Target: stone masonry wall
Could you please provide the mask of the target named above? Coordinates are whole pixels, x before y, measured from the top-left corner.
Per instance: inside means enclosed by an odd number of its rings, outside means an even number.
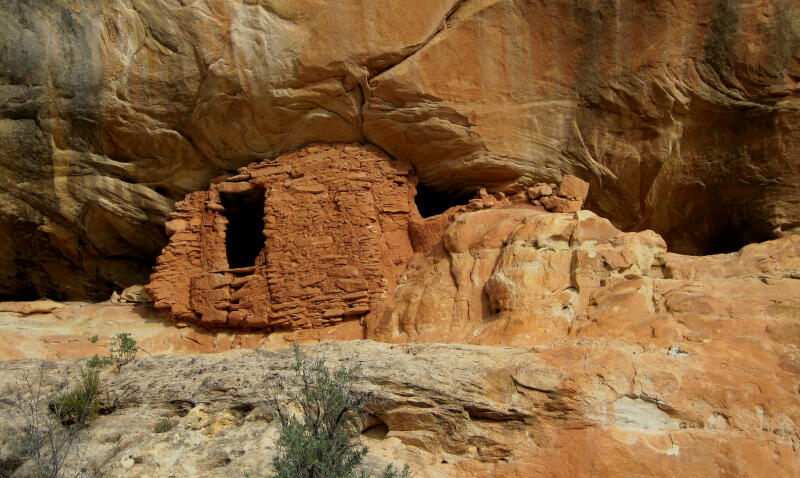
[[[412,251],[408,227],[411,216],[419,216],[413,202],[416,181],[409,163],[391,160],[375,147],[343,145],[314,145],[280,157],[273,161],[252,164],[239,170],[239,174],[212,185],[209,190],[192,193],[179,203],[165,226],[171,240],[160,257],[147,291],[158,307],[174,319],[214,327],[281,329],[309,328],[335,324],[349,318],[358,318],[379,310],[382,299],[393,291]],[[248,193],[257,189],[264,189],[264,248],[258,255],[253,266],[234,269],[228,267],[225,238],[228,221],[219,193]]]

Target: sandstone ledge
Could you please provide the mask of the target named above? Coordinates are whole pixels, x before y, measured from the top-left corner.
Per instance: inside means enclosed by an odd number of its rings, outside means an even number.
[[[95,354],[106,355],[111,338],[122,332],[129,332],[146,354],[200,354],[221,352],[239,348],[248,349],[256,348],[273,349],[289,347],[296,340],[303,344],[314,343],[325,340],[355,340],[365,338],[364,327],[357,321],[351,321],[327,328],[277,332],[267,335],[260,331],[224,330],[209,330],[192,324],[171,322],[150,304],[138,304],[65,302],[57,312],[24,314],[13,312],[2,312],[3,309],[27,309],[30,303],[0,302],[0,361],[20,359],[54,359],[87,358]],[[93,344],[87,338],[98,335],[98,341]]]
[[[419,478],[552,476],[566,478],[643,476],[656,477],[795,477],[800,471],[799,439],[800,405],[798,375],[778,371],[770,360],[758,360],[700,343],[688,353],[675,353],[667,348],[612,339],[591,339],[531,348],[510,348],[431,344],[392,345],[365,341],[323,344],[304,348],[309,354],[322,354],[331,363],[362,364],[365,388],[384,400],[385,408],[374,412],[386,427],[381,433],[367,432],[364,437],[374,463],[389,460],[410,463]],[[93,423],[82,439],[90,443],[87,456],[90,463],[120,477],[223,477],[262,474],[273,452],[277,428],[262,384],[289,373],[291,351],[238,351],[198,356],[147,356],[102,377],[103,401],[110,411]],[[36,371],[40,361],[9,361],[0,363],[0,388]],[[5,452],[11,431],[19,426],[19,418],[2,409],[0,445]],[[76,373],[75,361],[46,362],[48,376]],[[151,427],[163,417],[171,418],[178,425],[166,434],[154,434]]]

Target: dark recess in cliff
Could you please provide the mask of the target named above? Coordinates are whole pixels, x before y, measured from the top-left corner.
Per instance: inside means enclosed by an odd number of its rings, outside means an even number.
[[[420,213],[423,218],[434,216],[442,213],[448,209],[455,206],[465,204],[475,195],[472,193],[456,194],[438,190],[419,184],[417,187],[417,193],[415,197],[415,202]]]
[[[237,268],[253,266],[258,255],[264,247],[264,209],[265,193],[263,189],[256,189],[250,192],[238,193],[221,193],[220,198],[224,209],[223,213],[228,221],[225,238],[227,257],[229,268]]]

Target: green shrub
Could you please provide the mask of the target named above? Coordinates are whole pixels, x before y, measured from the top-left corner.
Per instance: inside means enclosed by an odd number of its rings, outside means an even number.
[[[105,363],[105,360],[100,358],[99,356],[95,354],[94,356],[87,360],[86,365],[88,368],[92,369],[96,369],[98,368]]]
[[[120,333],[111,339],[109,347],[109,355],[102,357],[95,355],[89,359],[86,364],[89,368],[94,369],[99,368],[104,365],[113,364],[120,366],[124,365],[134,360],[140,348],[135,340],[130,333]],[[99,340],[97,335],[88,338],[88,342],[95,343]]]
[[[359,429],[371,399],[367,393],[356,390],[355,386],[360,369],[358,365],[347,367],[343,366],[333,371],[329,370],[322,360],[308,360],[295,341],[294,346],[295,361],[292,367],[294,375],[288,382],[288,399],[300,410],[296,417],[282,410],[276,400],[275,404],[281,421],[280,435],[278,440],[279,452],[273,461],[274,478],[353,478],[357,476],[355,470],[359,467],[367,453],[367,447],[360,446],[351,439],[348,432]],[[410,478],[410,473],[407,466],[399,474],[390,464],[383,472],[382,478]],[[367,477],[367,473],[362,471],[358,476]]]
[[[25,476],[37,478],[65,478],[69,476],[85,476],[80,473],[86,462],[85,457],[86,445],[78,441],[78,431],[98,413],[97,393],[99,385],[98,372],[94,370],[82,370],[79,381],[71,388],[65,378],[58,386],[62,389],[69,388],[69,391],[61,395],[52,396],[45,391],[45,367],[43,363],[39,368],[38,377],[32,378],[26,373],[16,387],[12,387],[5,395],[5,401],[23,417],[23,427],[17,434],[7,437],[11,445],[12,455],[4,458],[6,470],[0,470],[0,477],[8,473],[14,476],[17,469],[27,462],[28,466]]]
[[[111,339],[111,344],[109,350],[109,357],[110,361],[119,365],[124,365],[134,360],[139,348],[135,339],[128,333],[120,333]]]
[[[153,431],[156,433],[164,433],[168,432],[174,428],[174,424],[166,417],[158,422],[153,426]]]
[[[67,393],[57,396],[51,406],[54,413],[59,417],[61,422],[65,424],[82,424],[90,422],[98,415],[99,407],[98,395],[99,391],[99,372],[95,369],[89,368],[81,370],[79,381]]]
[[[385,469],[382,474],[380,478],[393,478],[397,477],[402,478],[411,478],[410,469],[408,465],[404,465],[403,469],[400,471],[400,475],[397,475],[397,470],[395,470],[393,464],[390,463]]]

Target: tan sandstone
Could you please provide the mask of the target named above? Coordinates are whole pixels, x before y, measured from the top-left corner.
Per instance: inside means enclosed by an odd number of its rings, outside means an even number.
[[[560,339],[605,336],[625,336],[666,347],[697,342],[714,342],[717,333],[735,343],[740,332],[779,342],[773,345],[778,356],[793,357],[794,345],[768,330],[795,328],[800,318],[800,235],[795,234],[773,241],[750,245],[735,253],[698,257],[668,253],[663,239],[651,231],[624,234],[605,219],[585,210],[569,214],[549,213],[523,207],[514,207],[462,213],[445,231],[440,242],[425,252],[414,255],[381,320],[367,322],[369,339],[403,342],[446,342],[503,345],[536,345]]]
[[[795,477],[800,469],[800,359],[800,234],[748,246],[735,253],[702,257],[671,254],[655,232],[624,233],[591,212],[554,213],[516,203],[458,213],[431,249],[414,253],[381,321],[367,321],[367,337],[393,342],[453,342],[446,344],[391,344],[353,340],[307,349],[327,356],[332,363],[363,364],[365,389],[374,391],[384,404],[362,436],[371,451],[367,466],[408,462],[420,478],[552,476],[568,478],[639,475],[658,477]],[[102,379],[107,412],[81,438],[89,444],[88,464],[122,477],[165,476],[219,477],[261,470],[275,452],[276,425],[263,384],[289,372],[289,353],[238,350],[221,354],[185,357],[145,355]],[[66,305],[54,314],[0,314],[3,331],[19,349],[0,348],[5,358],[86,356],[104,352],[111,334],[129,329],[150,352],[192,353],[247,347],[286,348],[291,340],[352,339],[365,334],[358,321],[298,332],[211,332],[161,321],[155,309],[146,304]],[[0,362],[0,384],[17,384],[24,373],[35,373],[37,361]],[[49,385],[61,375],[78,373],[74,362],[47,362]],[[20,424],[18,414],[0,420],[1,437],[11,437]],[[166,417],[178,425],[168,435],[153,433],[152,425]],[[103,332],[99,344],[86,343],[83,332]],[[71,325],[73,335],[49,333]],[[9,441],[0,437],[0,449],[8,451]]]
[[[56,359],[88,358],[96,354],[100,356],[108,356],[112,338],[121,333],[129,333],[141,349],[139,357],[154,354],[201,354],[222,352],[230,350],[260,348],[273,349],[289,347],[295,340],[302,344],[314,343],[325,340],[356,340],[364,338],[364,327],[357,321],[350,321],[322,329],[304,329],[296,331],[279,331],[268,334],[243,330],[213,331],[187,323],[175,323],[165,320],[162,314],[150,304],[108,302],[95,303],[75,302],[58,303],[58,310],[51,311],[19,312],[29,310],[29,302],[0,302],[0,361],[27,359],[31,358]],[[96,335],[98,340],[92,343],[89,339]]]

